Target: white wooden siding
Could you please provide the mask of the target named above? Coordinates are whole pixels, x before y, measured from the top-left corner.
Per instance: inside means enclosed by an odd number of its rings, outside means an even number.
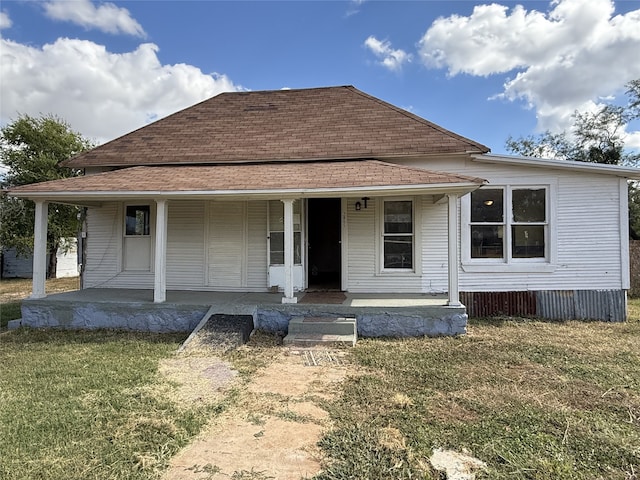
[[[236,290],[246,286],[247,246],[246,240],[247,234],[246,202],[212,202],[209,207],[208,263],[208,285],[218,290]]]
[[[347,199],[348,249],[348,283],[347,288],[349,292],[392,293],[402,292],[413,293],[421,293],[421,276],[413,272],[407,273],[393,272],[379,273],[376,263],[376,255],[380,247],[376,225],[378,212],[376,199],[369,199],[367,208],[355,211],[355,202],[361,199]],[[422,255],[416,255],[416,261]],[[423,210],[416,208],[417,213]],[[423,235],[416,235],[417,239]]]
[[[267,201],[250,201],[247,205],[248,226],[247,249],[247,275],[246,290],[251,291],[263,291],[267,290],[267,265],[268,261],[267,244]]]
[[[476,163],[452,157],[447,159],[411,160],[404,164],[435,170],[485,178],[493,185],[512,184],[551,185],[557,202],[554,217],[550,218],[550,228],[556,229],[556,259],[551,271],[519,273],[511,271],[473,272],[460,268],[460,291],[477,291],[611,289],[623,288],[624,278],[621,256],[620,195],[625,193],[617,177],[591,173]],[[267,236],[266,201],[235,202],[171,201],[169,207],[167,265],[167,286],[171,289],[267,291]],[[375,263],[379,248],[376,200],[371,198],[366,209],[355,211],[356,198],[346,199],[347,289],[352,292],[401,292],[414,293],[445,292],[447,288],[447,205],[435,203],[428,194],[418,200],[420,215],[416,227],[420,237],[421,274],[380,274]],[[153,288],[153,272],[122,272],[122,204],[114,202],[88,210],[87,264],[85,274],[85,287]],[[469,231],[459,225],[460,236]]]
[[[484,178],[492,185],[514,183],[537,185],[554,184],[556,200],[556,217],[549,219],[551,228],[556,230],[556,261],[554,271],[521,273],[515,272],[466,272],[462,268],[459,273],[460,291],[502,291],[525,290],[618,289],[623,288],[623,275],[620,257],[621,236],[619,209],[620,203],[619,180],[616,176],[552,169],[485,164],[461,159],[450,158],[445,160],[413,161],[404,163],[418,167]],[[433,277],[430,268],[425,264],[423,286],[436,285],[442,281],[441,276]],[[443,229],[438,248],[441,252],[446,245],[446,231]],[[438,242],[438,235],[424,232],[434,242]],[[442,219],[447,219],[445,208]],[[462,227],[461,235],[466,231]]]
[[[432,196],[424,196],[423,200],[422,245],[423,250],[422,257],[422,291],[430,293],[442,293],[447,291],[448,287],[448,244],[446,240],[448,233],[447,223],[448,219],[448,205],[446,201],[441,203],[434,203]]]
[[[186,289],[194,287],[202,287],[205,282],[205,201],[171,201],[168,205],[167,262],[166,270],[167,274],[167,289]]]
[[[88,207],[86,221],[87,225],[86,252],[86,262],[83,279],[85,288],[108,286],[117,286],[115,285],[106,285],[121,271],[121,258],[120,254],[122,246],[121,204],[117,202],[106,203],[100,208]]]

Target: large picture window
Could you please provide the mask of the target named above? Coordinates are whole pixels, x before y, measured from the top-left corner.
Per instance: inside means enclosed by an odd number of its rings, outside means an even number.
[[[501,263],[522,260],[538,261],[548,259],[548,188],[535,186],[507,186],[499,187],[482,188],[471,193],[470,218],[470,259],[492,259]]]
[[[383,205],[383,269],[414,269],[414,221],[413,202],[410,200],[384,200]]]

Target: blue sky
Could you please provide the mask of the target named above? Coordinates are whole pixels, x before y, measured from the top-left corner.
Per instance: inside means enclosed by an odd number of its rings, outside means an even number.
[[[509,135],[517,137],[549,129],[556,132],[568,127],[574,110],[590,110],[603,101],[624,101],[625,83],[640,76],[640,0],[571,0],[519,2],[431,1],[313,1],[261,2],[179,1],[4,0],[0,6],[1,51],[0,122],[4,125],[19,114],[53,113],[69,122],[75,130],[98,142],[106,141],[223,91],[318,87],[349,84],[490,147],[494,153],[505,153],[504,142]],[[640,132],[629,126],[628,146],[640,149]]]

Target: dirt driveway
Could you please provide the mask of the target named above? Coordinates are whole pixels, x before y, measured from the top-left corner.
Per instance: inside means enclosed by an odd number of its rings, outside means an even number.
[[[233,380],[234,375],[228,364],[211,357],[196,361],[192,356],[190,365],[198,364],[196,370],[207,373],[209,381],[233,384],[239,392],[236,402],[221,415],[215,418],[195,440],[173,458],[164,480],[268,479],[291,480],[314,476],[321,469],[321,453],[316,445],[322,434],[330,425],[328,415],[321,405],[334,396],[340,383],[353,370],[345,361],[346,352],[338,350],[295,350],[280,346],[270,351],[272,356],[266,364],[251,376],[249,381]],[[171,377],[173,367],[167,365],[164,372]]]

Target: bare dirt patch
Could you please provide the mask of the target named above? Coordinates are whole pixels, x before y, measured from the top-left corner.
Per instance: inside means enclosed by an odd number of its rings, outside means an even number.
[[[272,355],[266,365],[253,374],[246,383],[238,387],[241,391],[237,402],[223,414],[215,419],[198,438],[174,457],[163,479],[168,480],[210,480],[236,478],[246,478],[290,480],[313,476],[320,471],[322,458],[317,443],[323,433],[330,425],[328,415],[322,408],[322,402],[333,397],[339,385],[350,372],[352,367],[342,361],[313,366],[305,366],[305,353],[280,347],[271,351]],[[344,359],[345,354],[338,351],[331,354]]]
[[[214,357],[178,356],[166,359],[160,362],[159,371],[165,378],[176,385],[175,394],[178,402],[201,402],[210,403],[221,397],[222,394],[232,386],[238,374],[229,363]]]

